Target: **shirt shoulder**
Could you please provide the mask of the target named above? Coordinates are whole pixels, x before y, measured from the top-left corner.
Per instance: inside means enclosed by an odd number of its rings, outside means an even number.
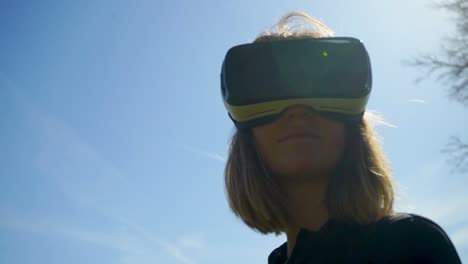
[[[377,243],[386,248],[380,252],[389,256],[392,256],[400,262],[413,263],[461,263],[460,259],[452,242],[447,234],[440,225],[428,218],[417,214],[405,213],[397,213],[397,214],[383,218],[377,222]]]
[[[287,242],[286,242],[282,244],[282,245],[275,249],[269,254],[268,259],[268,263],[270,264],[283,263],[286,261],[287,257]]]

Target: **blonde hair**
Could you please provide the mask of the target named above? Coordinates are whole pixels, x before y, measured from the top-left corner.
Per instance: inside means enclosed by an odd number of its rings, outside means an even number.
[[[393,214],[393,208],[395,189],[390,170],[389,164],[382,150],[372,127],[372,123],[379,123],[379,117],[370,113],[366,112],[362,121],[358,124],[346,126],[346,145],[342,160],[336,169],[336,173],[331,176],[327,191],[326,203],[330,217],[343,222],[354,224],[366,224],[376,221],[382,217]],[[235,130],[230,142],[228,157],[224,172],[225,178],[225,188],[229,205],[234,214],[242,219],[246,225],[263,234],[272,233],[279,234],[286,231],[288,221],[287,210],[287,199],[278,184],[262,163],[258,153],[254,146],[253,137],[250,130]],[[259,35],[254,42],[260,42],[284,39],[317,38],[329,37],[334,35],[333,31],[316,19],[302,12],[292,12],[283,17],[272,31],[267,31]],[[289,22],[295,18],[300,18],[310,23],[290,27]]]

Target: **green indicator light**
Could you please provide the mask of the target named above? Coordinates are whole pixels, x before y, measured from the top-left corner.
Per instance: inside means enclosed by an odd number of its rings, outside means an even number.
[[[324,57],[327,57],[328,55],[329,54],[325,51],[322,52],[324,53],[322,53]]]

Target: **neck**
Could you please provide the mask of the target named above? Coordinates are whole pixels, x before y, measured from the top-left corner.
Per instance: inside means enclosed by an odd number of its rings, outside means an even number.
[[[290,256],[295,246],[298,232],[302,228],[303,228],[313,231],[318,231],[327,221],[329,217],[325,202],[327,184],[326,180],[321,180],[323,181],[292,183],[283,185],[285,189],[288,200],[288,210],[290,223],[286,230],[288,250],[288,257]]]

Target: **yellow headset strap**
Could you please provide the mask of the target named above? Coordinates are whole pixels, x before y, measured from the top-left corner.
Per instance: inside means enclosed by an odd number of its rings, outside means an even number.
[[[239,106],[230,105],[225,101],[225,106],[232,117],[234,119],[239,122],[243,122],[266,116],[280,113],[289,106],[296,105],[305,105],[313,107],[315,110],[320,111],[332,112],[344,114],[354,115],[362,113],[365,109],[369,96],[369,95],[359,98],[351,98],[347,99],[343,98],[308,98],[292,99],[278,100],[259,103]]]

